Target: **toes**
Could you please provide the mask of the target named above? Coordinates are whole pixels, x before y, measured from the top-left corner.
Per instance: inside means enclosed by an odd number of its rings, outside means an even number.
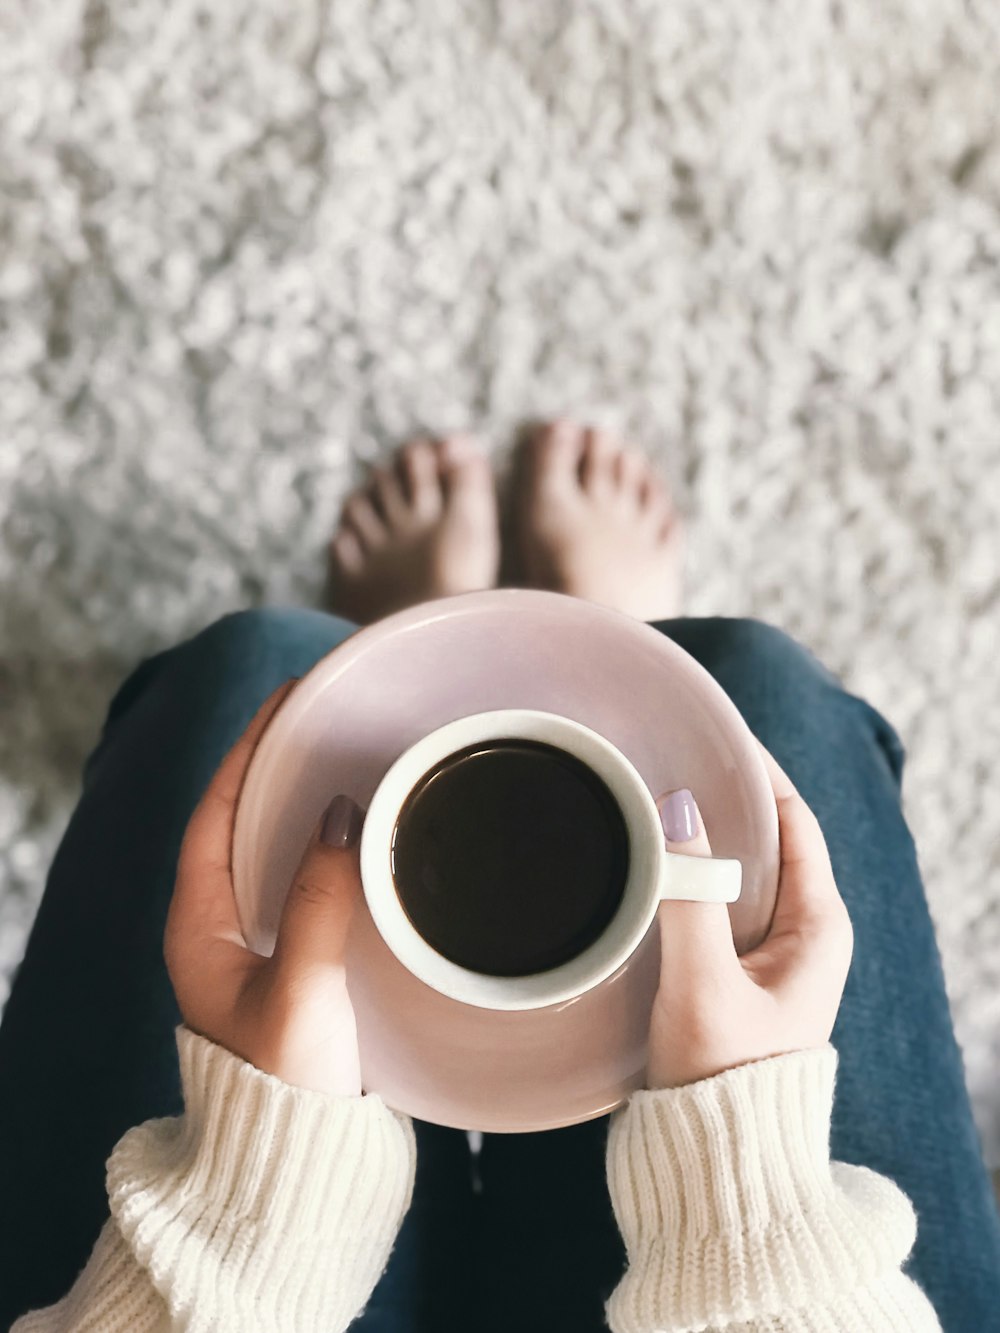
[[[678,512],[671,507],[659,527],[657,537],[659,543],[665,546],[673,544],[677,545],[682,541],[684,533],[684,523]]]
[[[432,519],[440,510],[442,499],[439,455],[432,441],[424,437],[410,442],[399,453],[399,472],[405,482],[405,495],[413,511],[422,519]]]
[[[481,474],[482,466],[487,460],[472,437],[467,435],[458,434],[439,438],[434,441],[434,447],[440,482],[446,504],[454,492],[456,480],[470,464],[477,476]]]
[[[364,553],[360,542],[356,534],[351,529],[343,528],[333,539],[330,544],[330,550],[336,564],[344,571],[350,574],[359,572],[364,562]]]
[[[379,465],[374,470],[370,488],[370,496],[377,513],[389,525],[396,526],[405,520],[409,510],[409,502],[397,472]]]
[[[443,469],[469,459],[484,457],[477,440],[469,434],[457,434],[444,437],[436,442],[436,447],[440,464]]]
[[[616,457],[613,471],[613,475],[621,497],[640,509],[643,508],[642,487],[648,469],[642,456],[632,449],[622,449]]]
[[[606,494],[613,491],[616,485],[616,464],[620,449],[610,434],[604,430],[591,428],[586,431],[584,445],[580,461],[580,481],[584,488],[592,494]]]
[[[652,511],[657,510],[665,511],[671,507],[670,491],[666,484],[658,474],[647,464],[643,469],[639,482],[638,494],[641,506],[644,510]]]
[[[487,513],[490,507],[496,510],[496,492],[492,465],[490,459],[468,440],[454,448],[448,447],[455,444],[453,440],[442,441],[440,449],[442,482],[445,504],[449,506],[460,505],[464,510],[473,505],[477,514]]]
[[[638,490],[639,505],[644,514],[652,514],[660,507],[660,496],[654,478],[648,473],[640,479]]]
[[[529,487],[543,491],[550,487],[562,491],[577,484],[579,463],[584,439],[583,429],[575,423],[562,419],[545,425],[527,443],[522,458],[524,480]]]
[[[350,496],[343,508],[341,526],[350,528],[360,541],[362,548],[366,549],[381,542],[385,535],[385,526],[375,509],[370,496],[362,492],[357,492]]]
[[[660,530],[664,521],[673,514],[673,503],[670,489],[666,481],[650,459],[643,454],[633,453],[634,463],[634,481],[639,508],[644,518]]]

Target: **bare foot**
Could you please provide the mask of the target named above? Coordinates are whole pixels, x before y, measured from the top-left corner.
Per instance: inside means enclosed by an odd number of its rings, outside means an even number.
[[[607,431],[585,428],[568,420],[548,424],[525,442],[517,459],[512,497],[516,512],[511,526],[521,585],[562,592],[607,606],[648,622],[681,615],[684,528],[664,479],[642,452],[627,446]]]
[[[492,463],[469,436],[455,435],[436,441],[418,438],[397,451],[391,467],[375,467],[370,484],[353,492],[344,505],[338,530],[331,542],[327,604],[330,610],[363,626],[413,604],[431,599],[495,586],[499,564],[499,526]]]

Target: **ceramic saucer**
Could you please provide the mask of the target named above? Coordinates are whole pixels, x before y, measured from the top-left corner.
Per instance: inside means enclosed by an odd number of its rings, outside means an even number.
[[[270,957],[285,896],[310,832],[334,794],[345,792],[366,809],[383,774],[403,751],[434,728],[467,714],[505,707],[546,709],[577,720],[606,737],[631,760],[657,799],[672,788],[690,787],[699,803],[715,854],[742,860],[742,897],[729,907],[736,948],[743,954],[765,937],[773,910],[779,861],[777,816],[771,786],[752,734],[732,701],[704,668],[664,634],[622,613],[555,592],[507,588],[464,594],[417,605],[358,630],[315,665],[281,705],[256,749],[241,794],[234,833],[233,868],[238,909],[249,948]],[[399,1111],[442,1126],[490,1132],[529,1132],[564,1127],[609,1113],[644,1084],[649,1016],[659,976],[659,938],[656,920],[631,958],[593,990],[561,1004],[525,1011],[491,1011],[450,999],[414,977],[388,950],[362,899],[348,940],[347,980],[357,1019],[363,1087]]]

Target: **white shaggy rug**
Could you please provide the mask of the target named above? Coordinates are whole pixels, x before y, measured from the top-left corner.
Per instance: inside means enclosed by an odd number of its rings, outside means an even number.
[[[626,429],[667,466],[691,521],[689,612],[757,615],[789,629],[889,717],[909,748],[905,807],[919,847],[987,1157],[1000,1163],[1000,796],[998,792],[1000,566],[1000,12],[994,0],[492,0],[215,0],[7,0],[0,11],[0,655],[0,999],[1,1003],[111,691],[139,659],[243,604],[315,602],[322,580],[321,550],[345,493],[414,429],[474,428],[491,440],[502,470],[521,420],[564,411]]]

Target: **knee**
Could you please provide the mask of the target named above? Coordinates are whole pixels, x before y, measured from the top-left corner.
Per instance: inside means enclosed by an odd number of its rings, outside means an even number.
[[[787,730],[799,740],[811,728],[817,741],[835,735],[850,738],[860,730],[874,735],[898,780],[906,753],[897,732],[884,716],[867,701],[849,691],[841,680],[807,648],[784,630],[755,618],[717,618],[681,622],[682,628],[693,627],[692,635],[680,634],[677,640],[705,666],[732,698],[759,737],[777,753]]]
[[[238,650],[251,648],[283,641],[300,631],[304,616],[307,619],[317,614],[300,608],[282,607],[261,607],[239,610],[225,614],[204,628],[197,637],[216,647],[231,646]]]
[[[769,733],[787,717],[810,718],[828,715],[831,707],[840,711],[849,697],[837,677],[789,633],[760,619],[714,617],[678,622],[676,634],[672,628],[671,636],[704,666],[736,704],[755,730],[764,727]]]
[[[264,607],[231,612],[210,624],[185,645],[188,654],[220,667],[229,663],[242,674],[259,671],[266,675],[279,666],[287,666],[298,674],[358,627],[336,617],[306,608],[288,607]]]
[[[717,617],[705,622],[714,659],[751,669],[756,675],[770,678],[817,680],[840,689],[842,683],[812,652],[783,629],[759,619]]]

